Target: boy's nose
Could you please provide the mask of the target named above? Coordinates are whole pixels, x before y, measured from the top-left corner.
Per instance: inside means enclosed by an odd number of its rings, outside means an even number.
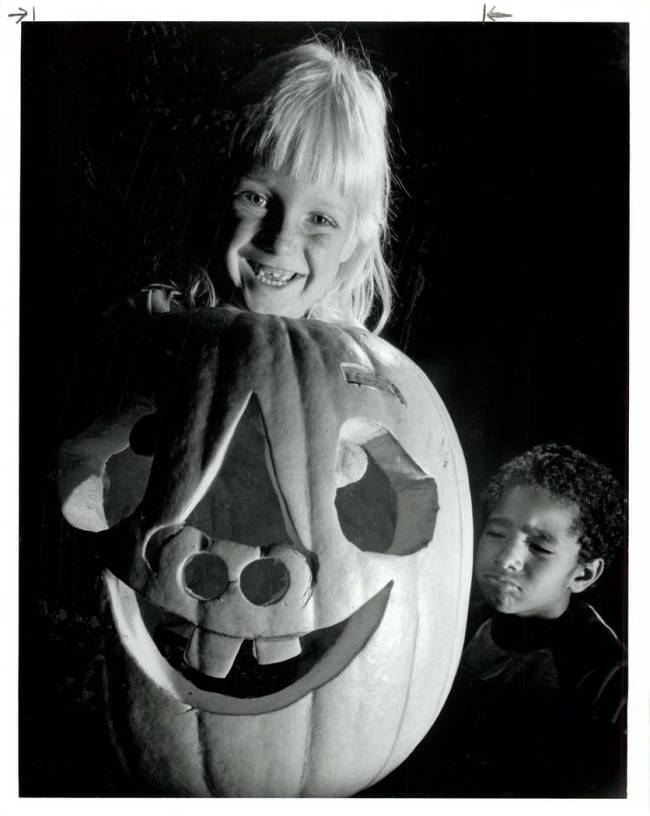
[[[522,545],[516,540],[510,540],[505,543],[498,551],[495,558],[495,562],[501,569],[513,571],[519,571],[523,567],[524,559]]]

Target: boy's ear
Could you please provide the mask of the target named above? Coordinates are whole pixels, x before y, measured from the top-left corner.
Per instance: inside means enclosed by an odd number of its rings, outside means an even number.
[[[604,569],[604,559],[599,557],[589,561],[579,563],[575,569],[570,585],[571,592],[578,593],[582,592],[595,583],[601,575]]]

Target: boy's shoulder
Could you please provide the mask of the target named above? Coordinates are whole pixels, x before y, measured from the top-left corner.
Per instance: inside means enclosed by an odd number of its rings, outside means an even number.
[[[606,661],[619,660],[624,662],[626,658],[626,653],[624,645],[616,633],[604,620],[594,607],[582,600],[572,603],[562,617],[563,624],[561,631],[560,645],[565,648],[580,653],[594,653],[594,658],[600,661]]]
[[[560,637],[555,646],[555,658],[562,684],[574,690],[583,707],[589,710],[593,718],[613,724],[620,722],[624,717],[627,681],[627,655],[625,647],[619,637],[590,604],[580,601],[571,605],[565,614]]]

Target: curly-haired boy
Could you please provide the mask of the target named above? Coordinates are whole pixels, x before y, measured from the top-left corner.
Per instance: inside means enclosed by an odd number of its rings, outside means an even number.
[[[477,630],[463,652],[457,680],[465,698],[477,703],[472,729],[467,742],[484,778],[482,784],[493,795],[620,795],[625,713],[625,651],[618,637],[591,605],[582,600],[582,593],[594,584],[625,539],[625,504],[622,489],[607,468],[572,447],[555,444],[539,445],[503,465],[490,481],[484,495],[485,522],[477,548],[474,571],[477,583],[493,613]],[[540,776],[539,763],[543,763],[549,772]]]

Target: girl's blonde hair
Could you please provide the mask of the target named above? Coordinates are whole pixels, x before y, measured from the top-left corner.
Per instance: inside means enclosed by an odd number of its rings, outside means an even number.
[[[356,231],[366,250],[360,254],[356,267],[337,280],[332,290],[313,306],[308,316],[363,327],[377,300],[378,312],[375,332],[380,332],[388,319],[392,303],[391,275],[382,253],[387,233],[391,177],[387,129],[387,99],[379,79],[365,61],[352,55],[341,45],[312,41],[282,52],[263,61],[250,72],[238,88],[238,116],[231,138],[230,159],[235,173],[244,172],[255,164],[303,178],[314,184],[334,184],[343,194],[352,196],[356,206]],[[207,293],[207,300],[218,303],[218,296],[205,273],[194,282],[189,294],[192,301]]]

